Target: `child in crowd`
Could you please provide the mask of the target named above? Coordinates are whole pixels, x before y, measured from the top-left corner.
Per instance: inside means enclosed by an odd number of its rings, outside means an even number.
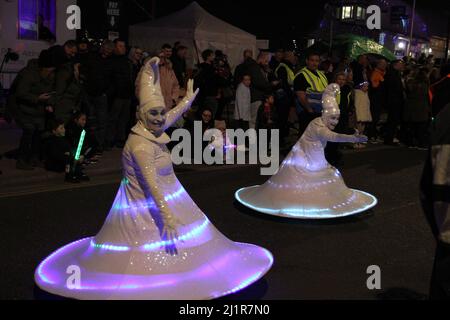
[[[218,130],[212,137],[210,145],[208,146],[211,150],[215,150],[215,152],[219,152],[223,154],[224,164],[229,159],[231,159],[236,146],[232,144],[226,132],[227,129],[226,122],[222,120],[215,120],[215,129]]]
[[[251,84],[251,75],[244,75],[241,82],[238,87],[236,91],[235,112],[235,119],[237,122],[237,127],[244,130],[248,130],[250,118],[251,98],[250,88]]]
[[[258,110],[257,119],[257,127],[256,125],[257,130],[262,129],[277,129],[277,125],[278,115],[274,103],[274,95],[269,95],[265,97],[264,101],[261,105]]]
[[[60,173],[65,172],[66,176],[65,175],[66,182],[74,183],[78,183],[81,181],[89,181],[89,177],[84,174],[82,170],[81,164],[84,160],[83,156],[76,162],[74,158],[76,150],[73,149],[66,137],[66,132],[64,122],[63,120],[51,120],[49,123],[49,128],[51,131],[50,137],[46,140],[44,145],[45,161],[45,166],[46,170]]]
[[[91,137],[86,129],[87,116],[84,112],[79,111],[74,114],[69,122],[66,127],[66,138],[69,142],[72,148],[72,150],[76,150],[83,130],[86,130],[86,131],[86,134],[83,146],[81,153],[86,159],[86,163],[98,163],[98,158],[92,154],[93,146]]]
[[[267,95],[258,110],[257,117],[256,127],[257,133],[258,138],[259,136],[259,130],[264,129],[268,130],[267,134],[268,138],[269,148],[271,147],[271,129],[279,129],[278,124],[278,114],[277,110],[275,106],[275,100],[273,95]]]

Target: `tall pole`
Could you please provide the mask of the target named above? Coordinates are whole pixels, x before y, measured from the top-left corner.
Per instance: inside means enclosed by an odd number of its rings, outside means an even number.
[[[414,29],[415,15],[416,4],[416,0],[414,0],[413,5],[412,15],[411,26],[409,41],[409,44],[408,49],[407,56],[409,56],[411,52],[413,36]]]

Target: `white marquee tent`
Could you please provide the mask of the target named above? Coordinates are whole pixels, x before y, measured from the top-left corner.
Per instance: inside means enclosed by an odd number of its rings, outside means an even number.
[[[242,62],[242,57],[244,49],[249,49],[256,50],[256,38],[255,36],[217,18],[209,13],[196,2],[193,2],[185,8],[179,11],[159,19],[130,26],[129,34],[130,44],[134,46],[139,46],[156,54],[161,47],[165,43],[173,44],[178,41],[183,45],[189,48],[190,55],[188,63],[193,64],[201,61],[201,52],[206,49],[221,50],[228,55],[229,61],[232,68]]]

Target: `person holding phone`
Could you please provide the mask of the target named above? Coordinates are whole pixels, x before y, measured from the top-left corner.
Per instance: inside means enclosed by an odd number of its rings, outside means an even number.
[[[22,76],[17,84],[16,93],[16,99],[20,115],[16,120],[23,131],[22,137],[20,142],[18,159],[16,167],[20,170],[33,170],[40,160],[41,146],[40,140],[42,133],[45,129],[46,113],[54,111],[50,101],[54,83],[54,71],[55,69],[51,53],[47,50],[43,50],[39,57],[38,66],[28,68],[23,71]]]

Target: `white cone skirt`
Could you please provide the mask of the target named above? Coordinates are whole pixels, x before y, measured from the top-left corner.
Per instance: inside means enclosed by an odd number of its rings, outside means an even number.
[[[261,279],[272,266],[273,258],[270,252],[257,246],[233,242],[218,231],[194,202],[175,176],[170,153],[166,145],[170,140],[166,134],[156,137],[144,126],[146,113],[144,108],[139,114],[140,118],[129,137],[122,156],[124,178],[105,224],[97,236],[72,243],[53,253],[39,265],[35,273],[35,281],[40,288],[52,294],[75,299],[118,299],[195,300],[216,298],[236,292]],[[145,89],[152,94],[149,99],[145,99],[145,91],[140,89],[141,101],[145,102],[145,108],[152,109],[152,101],[158,102],[162,99],[151,98],[161,90],[151,90],[157,74],[157,59],[152,59],[143,70],[141,89]],[[192,93],[193,83],[189,82],[188,98],[167,114],[166,129],[178,120],[190,107],[196,95]],[[170,240],[163,235],[163,228],[171,225],[175,228],[178,235]],[[168,254],[173,252],[175,246],[177,255]]]
[[[126,177],[123,181],[109,215],[101,231],[96,237],[84,239],[73,243],[59,250],[47,258],[36,270],[35,279],[40,288],[53,294],[76,299],[176,299],[191,300],[217,298],[240,290],[262,278],[272,265],[273,257],[267,250],[253,245],[236,243],[228,239],[217,230],[189,196],[174,174],[170,157],[166,147],[147,141],[142,137],[132,133],[125,148],[123,158]],[[175,257],[165,252],[166,243],[161,238],[161,221],[154,199],[146,196],[141,185],[143,176],[150,176],[154,175],[158,191],[163,194],[169,210],[178,218],[183,225],[178,230],[179,237],[175,244],[179,253]],[[67,271],[72,265],[80,269],[80,284],[74,286]],[[141,162],[148,162],[147,167],[142,167]],[[143,153],[137,150],[144,147]],[[155,162],[149,161],[152,155]],[[150,144],[152,148],[145,147]]]
[[[305,219],[328,219],[348,216],[363,212],[377,205],[377,199],[368,193],[348,188],[338,170],[330,165],[325,159],[324,150],[328,141],[339,142],[355,142],[355,136],[342,135],[331,131],[325,125],[322,118],[317,118],[310,124],[305,133],[281,165],[279,171],[262,186],[255,186],[239,190],[235,196],[240,203],[253,210],[266,214],[290,218]]]

